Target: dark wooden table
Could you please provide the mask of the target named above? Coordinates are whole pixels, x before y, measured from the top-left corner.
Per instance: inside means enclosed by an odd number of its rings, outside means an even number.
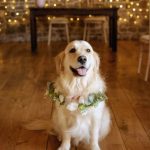
[[[118,19],[117,12],[118,8],[30,8],[30,21],[31,39],[31,48],[32,52],[36,52],[37,50],[37,30],[36,21],[36,17],[41,16],[51,15],[58,16],[65,16],[63,15],[72,16],[88,16],[89,14],[97,16],[108,16],[109,18],[109,45],[112,49],[113,52],[116,52],[117,50],[117,17]]]

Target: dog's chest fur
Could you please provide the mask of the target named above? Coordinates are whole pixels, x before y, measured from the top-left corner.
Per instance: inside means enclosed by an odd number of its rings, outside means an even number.
[[[90,110],[85,114],[83,114],[79,112],[74,111],[72,112],[68,110],[67,110],[65,106],[60,106],[56,104],[55,107],[56,108],[54,114],[55,112],[54,118],[55,116],[54,120],[56,125],[55,127],[57,131],[55,132],[60,133],[61,133],[61,130],[67,130],[66,132],[69,132],[76,145],[81,141],[85,141],[85,142],[89,143],[90,133],[92,126],[92,124],[93,118],[97,118],[95,119],[100,120],[99,115],[100,117],[100,113],[103,113],[103,109],[105,105],[104,101],[103,103],[102,101],[97,107]],[[59,126],[57,127],[56,127],[57,125]],[[61,125],[61,129],[60,128]],[[99,123],[100,125],[100,122]]]
[[[55,109],[53,119],[55,126],[56,132],[60,134],[60,136],[62,132],[69,132],[71,136],[74,140],[77,145],[79,141],[84,141],[88,143],[90,137],[93,119],[94,120],[102,121],[100,117],[103,112],[103,108],[105,107],[105,102],[100,102],[98,106],[92,110],[88,110],[86,115],[81,114],[80,112],[67,110],[65,105],[61,106],[59,104],[55,104]],[[69,75],[63,75],[63,74],[56,80],[55,84],[56,90],[64,94],[65,97],[82,97],[86,99],[90,93],[95,93],[101,91],[102,93],[105,89],[105,85],[104,82],[100,78],[98,74],[96,74],[92,77],[88,76],[83,78],[74,78],[72,79],[67,76]],[[100,127],[100,121],[98,124],[99,124]],[[70,99],[71,103],[72,99]]]

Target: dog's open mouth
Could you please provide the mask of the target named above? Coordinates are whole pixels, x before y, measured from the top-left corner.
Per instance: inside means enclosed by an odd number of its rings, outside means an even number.
[[[87,72],[88,69],[83,66],[80,67],[75,69],[75,68],[70,67],[71,70],[75,76],[85,76]]]

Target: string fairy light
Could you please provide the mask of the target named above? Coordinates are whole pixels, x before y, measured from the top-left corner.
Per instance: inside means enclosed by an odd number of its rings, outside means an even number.
[[[14,23],[17,23],[17,20],[15,18]]]
[[[125,22],[127,22],[127,19],[125,18],[122,20]]]
[[[130,14],[131,19],[133,16],[133,14]]]
[[[19,12],[16,12],[16,16],[19,16]]]
[[[134,21],[134,24],[137,24],[137,21]]]
[[[115,6],[118,7],[119,7],[120,10],[126,10],[126,12],[120,15],[119,18],[119,22],[121,23],[132,22],[132,24],[137,25],[144,20],[145,20],[149,19],[148,14],[149,10],[150,2],[147,2],[146,6],[141,5],[141,3],[137,0],[138,1],[128,0],[107,0],[107,2],[103,0],[97,0],[100,2],[100,6],[101,8],[104,3],[104,6],[111,8]],[[34,6],[32,2],[32,0],[25,0],[20,2],[19,0],[1,0],[3,4],[5,10],[4,15],[5,18],[6,16],[6,24],[10,24],[16,26],[20,24],[21,22],[23,25],[27,25],[29,18],[29,7]],[[68,19],[72,22],[77,22],[81,20],[80,17],[72,17]],[[53,7],[57,7],[59,3],[57,4],[57,2],[59,2],[61,2],[61,0],[56,0],[58,1],[54,1],[54,3],[50,6]],[[49,21],[53,18],[55,18],[55,16],[49,16],[45,18]],[[24,9],[22,10],[20,10],[22,3],[23,2],[24,4]],[[47,1],[45,4],[46,9],[48,6],[49,8],[49,5]],[[69,1],[71,0],[66,0],[67,3],[71,2]],[[89,14],[89,18],[93,16]],[[80,1],[81,3],[81,0]],[[99,5],[98,6],[99,8]]]
[[[74,18],[70,18],[70,21],[74,21]]]
[[[25,22],[27,20],[24,18],[22,18],[22,21]]]
[[[136,11],[136,9],[134,8],[131,10]]]
[[[120,8],[123,8],[123,5],[120,5]]]
[[[131,5],[128,5],[127,8],[131,8]]]
[[[45,6],[46,7],[50,6],[49,5],[46,1]]]
[[[14,0],[11,2],[15,4],[17,2]]]
[[[8,19],[8,23],[11,23],[13,21],[10,19]]]
[[[78,17],[77,20],[78,21],[81,19]]]
[[[132,5],[135,3],[133,2],[129,3]]]
[[[10,7],[13,9],[15,9],[15,6]]]
[[[29,7],[29,5],[26,4],[25,7],[27,10]]]

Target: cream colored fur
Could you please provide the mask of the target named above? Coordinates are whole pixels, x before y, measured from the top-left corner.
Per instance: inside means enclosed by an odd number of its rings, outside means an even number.
[[[90,93],[95,93],[100,91],[105,93],[106,88],[105,84],[100,74],[99,70],[100,60],[96,52],[94,52],[90,44],[85,41],[74,41],[69,44],[64,51],[59,54],[56,58],[56,67],[58,76],[55,83],[56,90],[64,94],[67,98],[66,100],[68,103],[74,100],[78,102],[82,99],[85,103],[87,98]],[[62,142],[58,150],[70,150],[71,144],[71,139],[76,146],[81,140],[90,144],[90,150],[100,150],[99,142],[102,138],[106,136],[109,131],[110,127],[110,115],[107,107],[104,101],[101,101],[97,107],[93,109],[88,111],[87,114],[83,115],[77,111],[71,111],[67,109],[64,105],[60,106],[59,104],[54,104],[52,119],[50,122],[43,123],[39,121],[32,123],[28,126],[28,129],[45,129],[50,132],[53,128],[53,130]],[[77,68],[81,65],[77,60],[79,56],[85,56],[87,59],[85,66],[88,70],[85,76],[81,76],[83,77],[73,75],[73,73],[70,68],[70,66]],[[76,51],[74,53],[70,53],[70,50],[74,47]],[[86,52],[88,48],[91,52]]]

